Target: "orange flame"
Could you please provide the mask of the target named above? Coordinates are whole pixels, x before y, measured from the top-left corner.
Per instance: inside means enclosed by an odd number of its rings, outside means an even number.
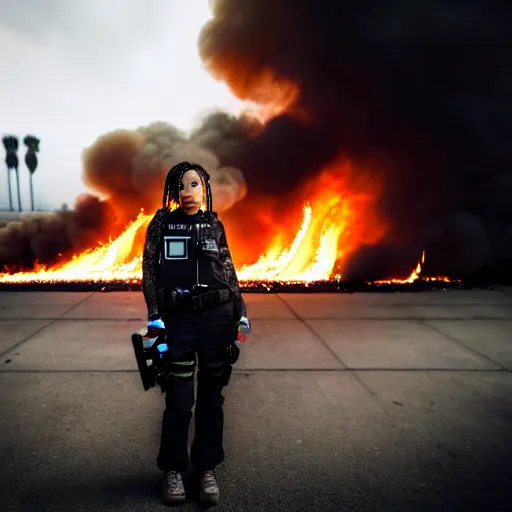
[[[356,193],[349,191],[348,179],[353,170],[348,162],[343,162],[323,172],[305,186],[303,195],[312,197],[310,201],[305,201],[299,230],[293,229],[295,236],[291,243],[286,240],[286,226],[282,226],[280,231],[264,254],[255,264],[242,266],[238,271],[239,279],[243,281],[274,281],[303,283],[328,280],[332,278],[335,265],[342,266],[345,258],[363,243],[375,243],[383,237],[387,228],[384,222],[374,215],[373,204],[378,194],[376,187],[367,183]]]
[[[349,180],[353,175],[351,165],[345,161],[322,173],[303,188],[303,195],[311,199],[302,201],[302,218],[300,223],[281,225],[265,253],[255,263],[242,265],[237,271],[240,282],[259,282],[308,283],[333,279],[342,280],[342,274],[334,274],[336,267],[342,268],[347,256],[364,243],[377,243],[386,234],[387,224],[377,217],[374,210],[374,202],[378,195],[378,190],[373,183],[361,181],[362,173],[358,173],[357,193],[350,191]],[[39,283],[80,282],[101,283],[113,282],[140,283],[142,275],[142,236],[152,217],[142,212],[131,222],[117,239],[73,257],[70,261],[53,267],[37,266],[34,271],[11,274],[6,273],[0,274],[0,283]],[[408,278],[378,281],[374,284],[400,284],[411,283],[419,279],[450,281],[446,278],[425,278],[421,277],[425,256],[424,251],[421,260]],[[232,251],[236,254],[236,242]]]
[[[41,265],[34,272],[22,272],[14,274],[0,274],[0,283],[27,283],[32,282],[36,283],[79,282],[112,282],[116,281],[133,282],[139,282],[141,277],[141,270],[142,256],[136,256],[130,260],[129,255],[133,253],[135,236],[140,229],[148,224],[152,217],[141,212],[136,219],[123,232],[117,239],[106,244],[73,257],[70,262],[50,268]]]
[[[457,280],[453,281],[447,277],[426,277],[422,276],[425,259],[425,251],[422,251],[422,257],[418,262],[415,268],[408,277],[403,279],[397,278],[393,278],[391,279],[374,281],[372,284],[409,284],[421,279],[424,281],[433,282],[461,282]]]
[[[271,281],[306,283],[333,279],[341,280],[341,275],[332,276],[334,265],[340,256],[342,257],[351,250],[338,252],[340,241],[347,232],[347,222],[335,222],[335,213],[343,212],[348,218],[348,207],[339,199],[332,199],[331,205],[326,205],[326,210],[330,208],[331,216],[314,215],[313,209],[309,204],[305,206],[301,226],[289,247],[284,247],[279,242],[275,242],[269,251],[254,264],[242,266],[238,271],[240,282],[254,281],[267,282]],[[142,275],[142,256],[127,258],[134,250],[134,239],[137,232],[146,227],[152,216],[141,212],[135,221],[131,223],[117,239],[97,248],[73,257],[70,262],[51,268],[40,266],[33,272],[22,272],[14,274],[0,274],[0,282],[6,284],[10,283],[113,282],[140,283]],[[377,280],[374,284],[407,284],[420,279],[425,256],[423,251],[422,259],[409,277],[402,279]],[[445,277],[428,278],[421,278],[428,281],[451,281]]]

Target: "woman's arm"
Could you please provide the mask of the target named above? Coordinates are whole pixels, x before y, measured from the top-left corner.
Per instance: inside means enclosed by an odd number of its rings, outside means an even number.
[[[158,261],[160,253],[161,239],[165,210],[159,209],[150,222],[147,229],[142,262],[142,288],[148,312],[148,317],[150,318],[159,314],[158,307]]]
[[[220,260],[224,266],[228,283],[235,296],[235,301],[238,313],[240,317],[247,317],[247,312],[245,302],[241,295],[239,283],[228,244],[224,226],[220,220],[217,220],[219,227],[219,237],[218,241],[219,255]]]

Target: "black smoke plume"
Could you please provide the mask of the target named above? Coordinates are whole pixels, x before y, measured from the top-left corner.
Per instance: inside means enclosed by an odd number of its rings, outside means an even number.
[[[496,279],[512,272],[512,71],[512,10],[506,1],[479,0],[457,1],[360,0],[351,2],[334,0],[212,0],[213,19],[203,28],[199,42],[200,54],[212,75],[226,82],[238,97],[261,102],[263,78],[273,76],[275,84],[293,81],[301,91],[294,108],[305,113],[304,117],[286,113],[271,120],[232,164],[242,168],[251,194],[234,208],[242,212],[252,193],[283,195],[342,152],[358,165],[384,170],[384,192],[377,205],[391,223],[391,228],[381,246],[363,248],[352,257],[344,277],[379,277],[411,269],[411,255],[427,248],[426,271],[460,277],[483,275]]]

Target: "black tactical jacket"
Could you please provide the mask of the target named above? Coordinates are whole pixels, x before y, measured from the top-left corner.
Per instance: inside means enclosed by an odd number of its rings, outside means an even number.
[[[148,316],[161,315],[160,306],[164,287],[160,280],[159,268],[162,245],[162,237],[164,230],[164,223],[172,217],[174,213],[165,208],[159,208],[148,226],[143,254],[142,269],[142,288],[148,311]],[[205,212],[204,216],[213,227],[219,252],[219,259],[213,261],[213,272],[217,281],[222,283],[233,292],[236,312],[239,317],[247,315],[246,306],[241,294],[238,279],[229,248],[224,227],[216,212]]]

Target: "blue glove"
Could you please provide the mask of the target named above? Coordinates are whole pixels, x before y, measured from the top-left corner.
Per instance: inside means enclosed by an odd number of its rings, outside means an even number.
[[[251,334],[252,332],[251,324],[247,317],[243,316],[239,319],[238,326],[238,330],[243,333],[246,334]]]
[[[148,321],[147,327],[148,331],[153,330],[165,330],[165,326],[161,318],[159,318]]]

